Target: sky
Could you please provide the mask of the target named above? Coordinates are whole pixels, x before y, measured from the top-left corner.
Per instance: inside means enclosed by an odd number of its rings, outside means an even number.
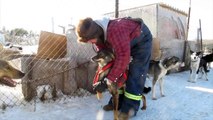
[[[151,92],[146,95],[147,104],[147,108],[145,111],[139,110],[136,117],[131,118],[130,120],[212,120],[213,116],[213,69],[210,69],[208,76],[209,81],[205,81],[204,79],[198,79],[196,83],[187,82],[189,75],[189,71],[174,73],[165,76],[164,80],[164,85],[165,97],[160,97],[159,87],[157,83],[156,90],[156,94],[157,100],[151,100]],[[43,103],[37,99],[35,103],[28,104],[25,106],[16,106],[11,108],[9,107],[4,110],[0,109],[0,119],[3,120],[113,120],[113,112],[111,111],[109,112],[103,111],[102,107],[107,103],[111,95],[107,91],[103,95],[103,99],[97,100],[95,95],[88,94],[88,92],[84,91],[84,97],[68,97],[64,96],[54,102],[50,100]],[[22,98],[23,100],[23,95],[17,93],[21,93],[21,88],[20,84],[15,88],[11,88],[0,86],[0,92],[3,91],[4,95],[10,98],[15,97],[11,95],[16,95],[16,98]],[[147,80],[148,86],[151,86],[151,80]]]
[[[55,29],[62,31],[57,25],[67,26],[69,24],[75,24],[79,18],[99,16],[105,13],[112,12],[115,10],[115,0],[0,0],[0,29],[4,26],[9,29],[18,27],[22,27],[29,30],[31,29],[36,30],[43,30],[52,31],[52,20],[54,20]],[[203,39],[213,39],[213,0],[191,0],[191,13],[190,24],[189,39],[193,39],[197,38],[197,29],[199,26],[199,20],[200,18],[202,23]],[[119,10],[150,4],[160,2],[162,2],[184,11],[188,13],[189,4],[189,0],[134,0],[134,2],[131,0],[119,0]]]

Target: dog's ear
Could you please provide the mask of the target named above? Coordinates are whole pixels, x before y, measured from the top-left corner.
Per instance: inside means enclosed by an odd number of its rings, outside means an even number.
[[[168,58],[164,58],[166,59],[162,60],[162,64],[166,69],[167,67],[167,61],[170,59]]]
[[[93,62],[97,62],[98,60],[98,55],[94,56],[91,58],[92,63]]]
[[[95,56],[90,59],[92,60],[90,61],[95,62]]]
[[[163,65],[164,64],[171,58],[166,57],[168,58],[166,58],[163,60],[162,61]]]
[[[173,62],[177,62],[181,60],[177,57],[175,56],[171,57],[173,58]]]
[[[114,53],[110,54],[110,57],[114,60],[115,59],[115,55],[113,54]]]
[[[107,48],[103,50],[105,51],[103,52],[107,55],[105,56],[109,56],[111,59],[115,59],[115,57],[114,53],[112,49]]]
[[[197,52],[197,55],[200,57],[204,56],[203,55],[203,53],[204,52],[201,51]]]
[[[190,50],[190,54],[194,53],[194,51]]]

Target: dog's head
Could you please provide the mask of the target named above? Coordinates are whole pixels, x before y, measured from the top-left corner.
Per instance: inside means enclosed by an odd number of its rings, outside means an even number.
[[[98,51],[96,56],[92,57],[92,61],[97,62],[99,66],[100,67],[104,67],[106,65],[108,65],[106,64],[114,60],[115,58],[115,57],[111,49],[103,49],[99,51]]]
[[[202,56],[202,52],[195,52],[191,50],[190,51],[190,57],[192,62],[194,62],[199,61]]]
[[[0,84],[3,84],[11,87],[15,87],[17,83],[16,81],[12,80],[13,79],[19,79],[23,77],[24,77],[25,74],[22,72],[16,69],[10,65],[7,61],[1,60],[0,61]]]
[[[172,69],[176,68],[178,70],[181,66],[182,68],[184,63],[181,63],[180,59],[178,57],[174,56],[166,58],[165,58],[162,63],[165,68],[169,70]]]

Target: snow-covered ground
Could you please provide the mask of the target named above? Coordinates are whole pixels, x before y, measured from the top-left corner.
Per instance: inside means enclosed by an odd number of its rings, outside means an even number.
[[[189,77],[189,71],[186,71],[178,73],[174,73],[170,74],[165,77],[165,97],[161,98],[159,92],[156,93],[158,100],[151,100],[151,93],[146,95],[147,101],[147,110],[143,111],[139,111],[136,117],[131,118],[131,120],[213,120],[213,71],[212,68],[208,75],[209,81],[206,81],[202,79],[198,79],[197,83],[191,83],[187,81]],[[100,101],[97,100],[95,95],[91,95],[83,97],[64,98],[59,101],[55,102],[43,103],[40,102],[33,105],[22,106],[18,106],[4,110],[0,110],[0,120],[113,120],[113,112],[106,112],[102,110],[102,106],[106,104],[110,96],[108,92],[104,93],[104,98]],[[151,81],[147,80],[148,84],[150,85]]]

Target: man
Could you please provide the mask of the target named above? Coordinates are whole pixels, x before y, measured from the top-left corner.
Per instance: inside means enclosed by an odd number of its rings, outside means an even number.
[[[79,42],[95,44],[99,49],[106,48],[112,48],[116,57],[112,68],[106,78],[108,85],[118,83],[117,79],[123,74],[127,67],[129,68],[127,81],[126,82],[126,88],[124,94],[119,96],[120,110],[119,119],[127,119],[131,116],[136,114],[139,108],[141,99],[141,95],[143,91],[150,60],[151,55],[152,41],[152,35],[148,27],[144,24],[142,19],[138,18],[127,18],[122,18],[112,19],[104,18],[96,20],[89,18],[82,19],[77,26],[77,33]],[[108,110],[105,108],[109,107],[112,102],[110,101],[108,105],[104,106],[104,110]],[[131,63],[130,61],[131,58]]]

